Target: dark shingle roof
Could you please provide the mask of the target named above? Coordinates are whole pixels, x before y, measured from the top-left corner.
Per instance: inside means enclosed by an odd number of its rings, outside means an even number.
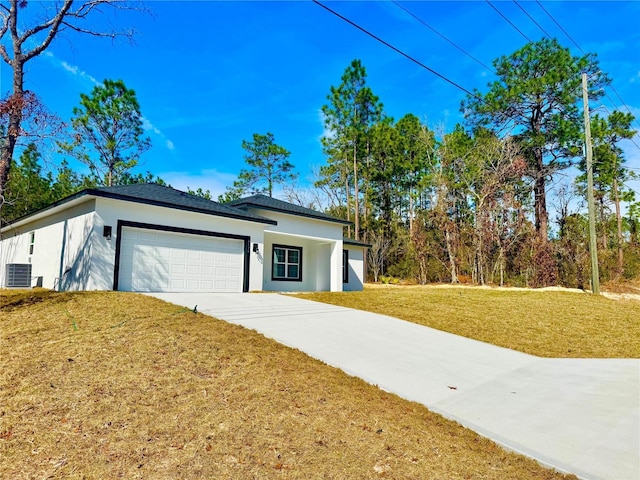
[[[310,218],[328,221],[350,226],[351,222],[314,210],[293,204],[260,194],[257,194],[252,196],[232,201],[225,204],[231,206],[245,209],[251,207]]]
[[[371,248],[371,244],[356,240],[345,237],[343,237],[343,244],[347,245]]]
[[[275,221],[233,207],[228,204],[222,204],[165,186],[149,183],[151,184],[139,184],[103,187],[85,190],[86,194],[121,200],[154,205],[232,218],[247,220],[268,224],[276,224]]]
[[[277,225],[276,221],[251,213],[239,208],[235,208],[226,204],[221,204],[165,186],[149,183],[151,184],[139,184],[125,185],[87,189],[81,191],[13,221],[7,225],[16,223],[34,215],[39,214],[64,204],[78,199],[84,196],[100,197],[158,206],[224,217],[250,221],[264,224]]]

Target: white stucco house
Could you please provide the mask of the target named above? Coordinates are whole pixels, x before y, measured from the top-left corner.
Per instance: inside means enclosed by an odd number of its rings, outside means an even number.
[[[155,183],[87,189],[4,226],[0,231],[0,287],[37,286],[59,290],[116,290],[146,292],[342,291],[363,289],[366,244],[343,238],[343,227],[350,222],[259,194],[223,205]]]

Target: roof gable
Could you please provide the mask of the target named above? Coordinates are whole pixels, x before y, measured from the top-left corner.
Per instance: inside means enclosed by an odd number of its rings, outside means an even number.
[[[352,225],[349,221],[314,210],[260,194],[257,194],[252,196],[232,201],[225,204],[231,206],[244,209],[251,208],[257,208],[282,213],[321,220],[346,225]]]

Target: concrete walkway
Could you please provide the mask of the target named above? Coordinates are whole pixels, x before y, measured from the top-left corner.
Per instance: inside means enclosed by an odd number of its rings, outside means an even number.
[[[544,464],[586,479],[640,480],[640,359],[544,359],[464,338],[386,316],[302,300],[291,296],[272,294],[157,294],[152,295],[172,303],[190,308],[197,306],[198,311],[252,329],[406,399],[418,402],[513,450],[536,459]]]

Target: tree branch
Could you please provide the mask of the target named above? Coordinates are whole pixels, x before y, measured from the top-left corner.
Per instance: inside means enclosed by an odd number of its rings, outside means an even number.
[[[65,21],[66,22],[62,22],[62,25],[76,32],[86,34],[97,37],[109,38],[113,39],[119,36],[131,37],[133,34],[132,30],[125,32],[98,32],[91,30],[82,28],[72,24]]]
[[[12,62],[6,50],[4,45],[0,45],[0,55],[5,62],[10,65],[12,64]]]
[[[0,39],[3,38],[8,29],[9,25],[9,12],[4,5],[0,5],[1,8],[7,12],[7,14],[0,14],[2,18],[2,25],[0,28]]]
[[[10,30],[14,46],[18,40],[17,25],[17,0],[11,0],[8,21],[9,30]]]
[[[44,24],[51,23],[51,26],[46,38],[42,43],[29,52],[24,55],[24,60],[25,62],[34,57],[42,53],[50,44],[55,37],[66,14],[71,7],[73,0],[65,0],[63,5],[53,19]],[[37,31],[41,31],[47,27],[40,28],[34,27],[32,35]],[[27,31],[21,40],[20,44],[30,36],[26,35],[30,32]]]

